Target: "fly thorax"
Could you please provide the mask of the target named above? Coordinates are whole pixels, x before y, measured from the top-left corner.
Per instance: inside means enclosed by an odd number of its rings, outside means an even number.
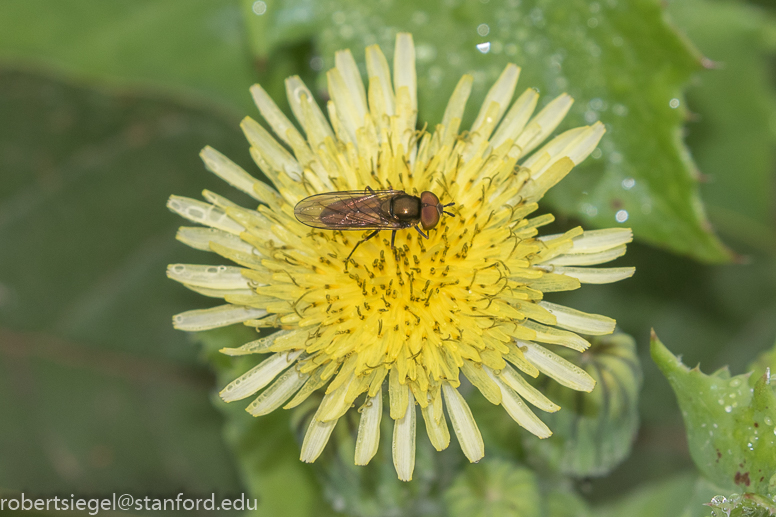
[[[416,221],[420,218],[421,204],[419,198],[415,196],[405,195],[396,196],[392,201],[392,215],[399,220],[405,222]]]

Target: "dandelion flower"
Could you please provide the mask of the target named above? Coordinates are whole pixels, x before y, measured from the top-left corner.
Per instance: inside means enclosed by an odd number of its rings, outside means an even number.
[[[257,209],[243,208],[212,192],[204,191],[205,202],[172,195],[168,208],[203,227],[181,227],[176,238],[192,247],[213,252],[238,265],[170,265],[167,276],[204,295],[226,300],[224,305],[175,315],[176,329],[199,331],[238,323],[281,330],[223,353],[234,356],[258,353],[257,365],[224,388],[220,396],[229,403],[259,394],[246,408],[254,416],[297,406],[315,391],[324,393],[301,446],[301,460],[312,463],[322,452],[338,420],[353,407],[361,413],[354,462],[365,466],[377,452],[384,403],[393,422],[393,460],[400,480],[413,478],[418,407],[432,445],[440,451],[450,444],[448,417],[464,455],[474,463],[484,456],[483,439],[467,402],[459,391],[462,375],[492,403],[501,405],[518,424],[541,439],[552,433],[528,405],[550,413],[560,408],[525,380],[543,373],[572,390],[591,391],[595,383],[588,374],[550,349],[561,345],[582,352],[590,345],[581,335],[611,334],[616,321],[544,301],[545,293],[577,289],[583,283],[604,284],[632,276],[633,268],[589,268],[621,256],[633,236],[628,228],[588,231],[576,228],[562,234],[538,236],[538,228],[553,221],[551,214],[530,218],[540,198],[594,150],[605,131],[601,123],[566,131],[539,147],[560,123],[574,101],[564,93],[535,113],[539,94],[530,88],[512,101],[520,69],[510,63],[489,91],[470,130],[459,130],[473,78],[464,75],[453,91],[442,120],[433,130],[418,130],[415,58],[411,34],[397,35],[392,72],[378,45],[366,48],[367,87],[350,51],[340,51],[327,75],[329,96],[326,117],[298,76],[286,80],[288,100],[300,128],[287,118],[258,84],[250,92],[274,136],[249,117],[241,122],[253,159],[272,185],[260,181],[209,146],[200,153],[208,169],[258,202]],[[445,215],[425,239],[410,229],[398,232],[394,250],[385,232],[359,246],[346,269],[345,259],[364,233],[311,229],[294,218],[294,205],[313,194],[366,188],[403,190],[414,196],[427,189],[438,194],[442,203],[454,202],[454,217]]]

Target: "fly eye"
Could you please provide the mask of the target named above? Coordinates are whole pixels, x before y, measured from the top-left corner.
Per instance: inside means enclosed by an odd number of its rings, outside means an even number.
[[[424,229],[427,230],[435,227],[439,221],[440,215],[438,210],[436,206],[423,206],[421,213],[421,223]]]
[[[435,206],[439,204],[439,200],[437,196],[433,193],[428,191],[423,191],[420,196],[422,205],[433,205]]]

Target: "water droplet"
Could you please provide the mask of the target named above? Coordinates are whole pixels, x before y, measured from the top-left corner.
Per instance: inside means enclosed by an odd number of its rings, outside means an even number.
[[[592,28],[596,28],[598,26],[598,22],[597,18],[591,17],[593,18],[588,19],[587,23],[588,27]]]
[[[623,189],[628,190],[629,190],[635,186],[636,182],[637,181],[633,178],[628,177],[622,180],[621,184]]]
[[[252,5],[252,9],[253,13],[260,16],[266,13],[267,7],[266,3],[264,1],[258,0],[259,1],[255,1]]]
[[[485,42],[483,43],[477,44],[476,47],[480,52],[484,54],[489,52],[491,47],[491,43],[489,42]]]
[[[318,71],[322,70],[324,63],[323,58],[319,56],[314,56],[310,61],[310,66],[312,70]]]
[[[613,111],[615,115],[622,116],[626,116],[628,113],[628,109],[625,105],[621,104],[616,104],[612,107],[612,111]]]
[[[594,159],[600,159],[603,153],[601,149],[600,148],[596,148],[591,154],[591,157]]]
[[[595,217],[598,213],[598,209],[593,205],[588,203],[584,203],[581,207],[582,211],[587,215],[591,217]]]
[[[729,406],[725,406],[724,411],[728,413],[731,413],[733,408],[731,407],[733,406],[727,405]]]
[[[588,124],[592,124],[598,120],[598,113],[592,110],[587,110],[584,115],[585,120]]]
[[[426,44],[421,44],[416,47],[416,58],[420,61],[433,61],[437,54],[436,48],[432,45]]]
[[[481,36],[483,37],[488,35],[490,31],[490,29],[488,25],[484,23],[480,24],[477,28],[477,33]]]
[[[680,102],[678,98],[672,98],[669,102],[669,104],[670,108],[675,109],[679,107],[680,103]]]
[[[629,215],[627,211],[625,210],[619,210],[615,215],[615,220],[620,223],[622,223],[628,220]]]
[[[765,418],[764,416],[764,423],[769,426],[773,425],[773,421],[770,417],[766,416]]]
[[[589,101],[588,106],[591,110],[599,111],[603,109],[604,105],[604,103],[602,99],[598,98],[594,98]]]

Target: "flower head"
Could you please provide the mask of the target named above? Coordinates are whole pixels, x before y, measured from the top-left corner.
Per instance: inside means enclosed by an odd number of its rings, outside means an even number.
[[[471,411],[459,389],[462,374],[493,404],[500,404],[518,424],[542,439],[552,433],[526,404],[551,412],[560,409],[524,379],[541,373],[574,390],[591,391],[595,383],[587,373],[550,350],[557,344],[583,352],[590,344],[578,334],[597,335],[612,333],[616,321],[544,301],[544,293],[576,289],[583,283],[608,283],[631,276],[633,268],[587,268],[621,256],[632,237],[629,229],[587,231],[576,228],[565,233],[538,237],[536,229],[553,221],[551,214],[530,218],[542,196],[594,150],[605,130],[601,123],[566,131],[538,149],[566,115],[573,101],[565,93],[534,114],[539,94],[530,88],[511,103],[520,69],[510,63],[490,90],[470,130],[459,131],[473,77],[464,75],[454,90],[441,123],[431,130],[418,130],[414,42],[409,34],[397,35],[393,71],[377,45],[365,50],[369,81],[366,89],[350,51],[336,53],[336,67],[328,72],[328,120],[298,76],[286,80],[288,100],[305,137],[257,84],[250,92],[275,137],[249,117],[242,122],[255,162],[274,186],[262,183],[214,149],[206,147],[201,154],[207,168],[260,203],[257,209],[245,209],[210,191],[203,192],[208,203],[172,196],[168,206],[180,215],[206,227],[181,227],[177,238],[195,248],[212,251],[240,266],[170,265],[167,275],[194,290],[226,301],[226,305],[175,315],[174,326],[184,330],[203,330],[237,323],[282,329],[236,349],[221,350],[228,355],[261,354],[258,365],[225,387],[220,396],[229,403],[262,392],[246,409],[255,416],[296,406],[318,389],[325,393],[305,435],[300,459],[312,463],[322,451],[337,421],[355,405],[361,412],[354,463],[367,464],[377,451],[384,399],[394,422],[393,457],[399,479],[410,480],[414,467],[417,407],[423,416],[431,443],[440,451],[449,445],[450,434],[444,409],[465,455],[473,463],[484,457],[484,443]],[[426,239],[410,228],[398,232],[393,250],[386,231],[359,245],[346,267],[345,259],[366,233],[309,228],[294,217],[294,207],[312,194],[365,189],[398,189],[415,196],[426,190],[434,192],[455,216],[443,215]]]

